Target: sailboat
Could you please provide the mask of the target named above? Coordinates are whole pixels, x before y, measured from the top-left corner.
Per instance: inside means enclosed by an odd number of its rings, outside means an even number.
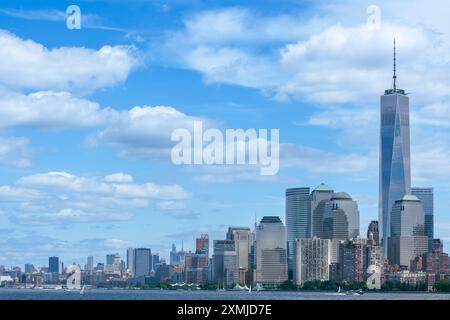
[[[217,292],[218,290],[218,292],[225,291],[226,291],[224,282],[222,285],[222,287],[221,289],[219,283],[218,286]]]
[[[80,294],[83,294],[87,292],[87,288],[86,285],[83,285],[83,286],[80,291]]]

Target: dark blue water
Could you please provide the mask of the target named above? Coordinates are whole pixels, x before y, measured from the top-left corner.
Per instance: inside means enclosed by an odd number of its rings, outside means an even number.
[[[0,300],[450,300],[450,294],[426,293],[366,293],[362,295],[349,295],[327,292],[282,292],[278,291],[244,292],[228,291],[224,292],[210,291],[163,290],[110,290],[94,289],[89,291],[84,294],[74,291],[52,290],[10,289],[3,289],[0,289]]]

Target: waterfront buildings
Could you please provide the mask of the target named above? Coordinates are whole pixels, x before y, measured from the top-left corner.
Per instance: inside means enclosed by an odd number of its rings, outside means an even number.
[[[318,280],[324,281],[329,280],[329,266],[331,258],[331,241],[326,239],[320,239],[315,237],[311,239],[296,239],[295,246],[296,267],[294,275],[294,283],[297,285],[303,285],[303,283],[307,281]]]
[[[256,268],[254,276],[255,277],[254,281],[258,283],[269,285],[279,285],[288,279],[287,262],[286,233],[286,229],[279,217],[275,216],[264,216],[255,230],[255,256]]]

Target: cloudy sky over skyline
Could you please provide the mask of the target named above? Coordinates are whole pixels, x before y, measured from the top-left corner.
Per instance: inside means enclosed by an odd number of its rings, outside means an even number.
[[[413,186],[435,187],[435,235],[450,245],[450,182],[450,22],[441,9],[448,5],[443,0],[421,1],[325,1],[267,0],[262,7],[259,1],[187,1],[183,0],[77,1],[82,13],[82,30],[67,30],[65,12],[71,1],[8,1],[0,5],[0,195],[1,265],[46,264],[49,255],[59,255],[64,262],[85,264],[86,256],[93,254],[96,262],[103,262],[105,253],[119,252],[123,257],[127,246],[146,246],[166,257],[172,243],[192,250],[195,236],[208,232],[213,240],[223,238],[229,225],[254,225],[255,216],[278,215],[284,220],[284,192],[286,188],[300,186],[315,187],[323,181],[338,191],[346,191],[358,202],[361,215],[361,233],[365,235],[368,222],[378,218],[378,156],[379,96],[392,85],[392,40],[397,39],[399,86],[410,94]],[[223,130],[230,128],[280,129],[280,170],[277,176],[263,176],[252,166],[175,166],[170,162],[171,132],[177,128],[191,128],[195,120]],[[380,10],[380,23],[374,26],[367,8],[374,3]]]

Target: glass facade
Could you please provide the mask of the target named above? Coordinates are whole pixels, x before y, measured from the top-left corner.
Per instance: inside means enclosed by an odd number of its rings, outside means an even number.
[[[434,197],[433,188],[412,188],[412,195],[413,195],[420,199],[424,210],[425,218],[425,234],[428,238],[428,250],[431,251],[433,250],[434,226]]]
[[[387,256],[387,241],[390,235],[390,220],[392,208],[396,200],[400,199],[406,194],[411,194],[410,151],[410,134],[409,111],[409,97],[405,94],[403,90],[387,90],[385,95],[381,96],[380,113],[380,166],[379,183],[380,187],[379,196],[379,228],[382,245],[385,247],[385,256]]]
[[[289,278],[293,280],[293,272],[295,269],[295,261],[294,257],[295,253],[295,239],[304,238],[311,238],[311,210],[310,187],[305,187],[303,188],[292,188],[286,190],[286,222],[288,250],[288,262]]]

